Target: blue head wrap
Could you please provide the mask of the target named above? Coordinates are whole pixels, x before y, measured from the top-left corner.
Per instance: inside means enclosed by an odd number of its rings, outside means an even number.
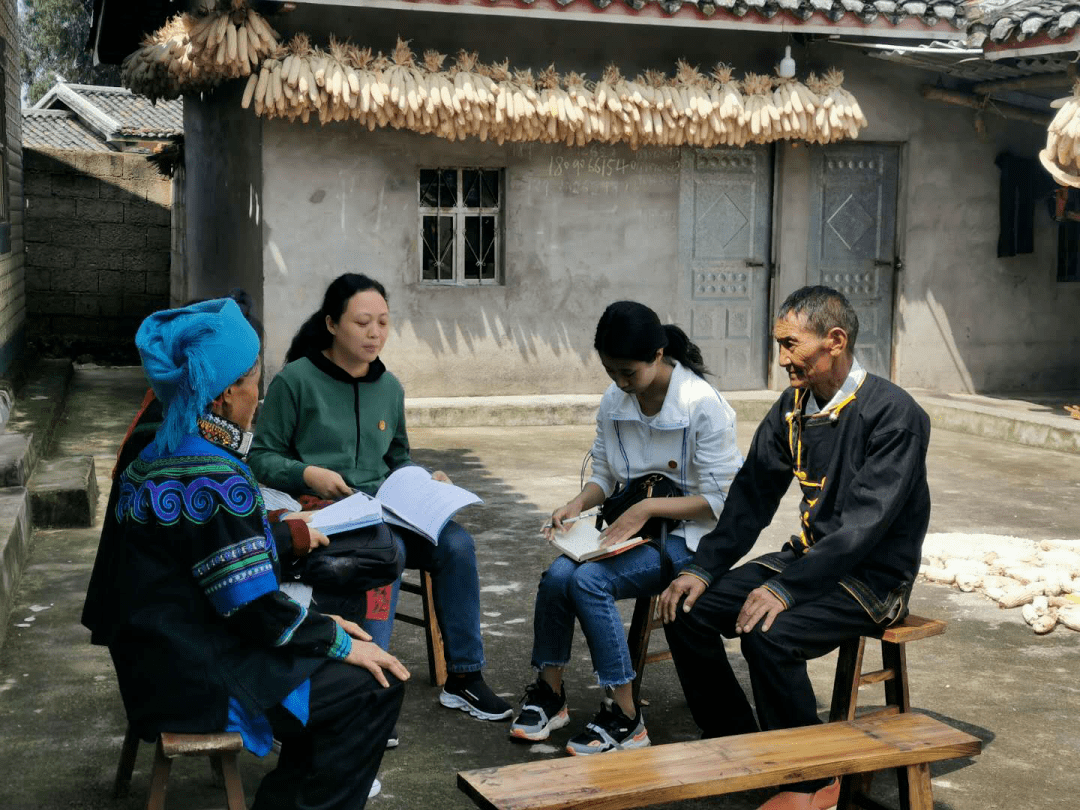
[[[211,402],[229,386],[245,375],[257,363],[260,347],[258,335],[244,317],[236,302],[231,299],[215,299],[176,309],[159,311],[146,318],[138,329],[135,339],[146,375],[155,394],[166,410],[155,440],[159,453],[172,453],[185,436],[195,431],[197,418],[206,413]]]

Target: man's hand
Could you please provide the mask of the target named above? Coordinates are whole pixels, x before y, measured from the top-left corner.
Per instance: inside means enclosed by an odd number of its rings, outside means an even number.
[[[433,472],[431,476],[434,481],[450,484],[452,482],[448,475],[444,471],[438,470]]]
[[[751,632],[761,620],[761,631],[766,632],[770,629],[777,615],[786,609],[786,605],[774,594],[765,587],[759,587],[750,592],[737,618],[735,630],[737,634],[746,634]]]
[[[303,474],[304,483],[321,498],[329,500],[336,500],[353,494],[353,490],[346,483],[340,474],[335,471],[311,465],[304,469]]]
[[[639,534],[642,528],[652,516],[648,498],[631,506],[601,533],[601,547],[605,548],[618,544]]]
[[[344,662],[367,669],[383,687],[389,687],[389,682],[384,673],[385,669],[402,681],[408,680],[411,675],[399,660],[370,641],[354,641],[349,654]]]
[[[679,601],[685,596],[683,611],[688,612],[697,600],[707,589],[706,583],[697,577],[687,574],[683,574],[673,580],[661,595],[658,604],[658,613],[663,623],[667,624],[675,621]]]

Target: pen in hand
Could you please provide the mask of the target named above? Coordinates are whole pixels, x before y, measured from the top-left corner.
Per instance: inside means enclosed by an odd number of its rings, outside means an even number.
[[[592,510],[582,513],[575,517],[566,519],[561,522],[564,526],[582,519],[596,516],[600,514],[599,510]],[[542,527],[542,530],[552,529],[555,528],[553,522],[549,522]]]

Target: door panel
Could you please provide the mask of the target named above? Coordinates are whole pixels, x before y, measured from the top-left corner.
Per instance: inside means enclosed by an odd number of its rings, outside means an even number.
[[[681,177],[679,230],[680,262],[691,283],[690,338],[701,347],[707,365],[716,376],[715,383],[720,390],[741,390],[765,387],[768,337],[767,315],[769,280],[768,253],[771,204],[771,162],[768,148],[737,149],[684,149]]]
[[[867,144],[845,144],[814,149],[811,176],[812,202],[808,263],[808,283],[825,285],[838,289],[847,296],[858,314],[860,326],[855,350],[860,362],[871,372],[886,378],[890,377],[894,270],[896,255],[896,218],[899,148],[894,146]]]

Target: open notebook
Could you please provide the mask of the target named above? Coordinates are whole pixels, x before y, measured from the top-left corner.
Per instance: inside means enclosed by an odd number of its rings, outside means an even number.
[[[583,519],[573,523],[564,534],[556,530],[553,534],[551,542],[560,552],[576,562],[582,562],[609,557],[648,542],[648,538],[638,537],[630,538],[616,545],[605,548],[601,546],[600,531],[596,529],[591,519]]]
[[[328,535],[360,528],[382,522],[403,527],[423,535],[435,544],[444,526],[461,509],[468,505],[483,502],[474,493],[452,484],[435,481],[427,471],[417,466],[407,466],[394,471],[384,482],[374,497],[358,492],[320,510],[314,515],[310,525]],[[288,508],[299,511],[300,505],[286,494],[262,487],[263,496],[268,508]]]

